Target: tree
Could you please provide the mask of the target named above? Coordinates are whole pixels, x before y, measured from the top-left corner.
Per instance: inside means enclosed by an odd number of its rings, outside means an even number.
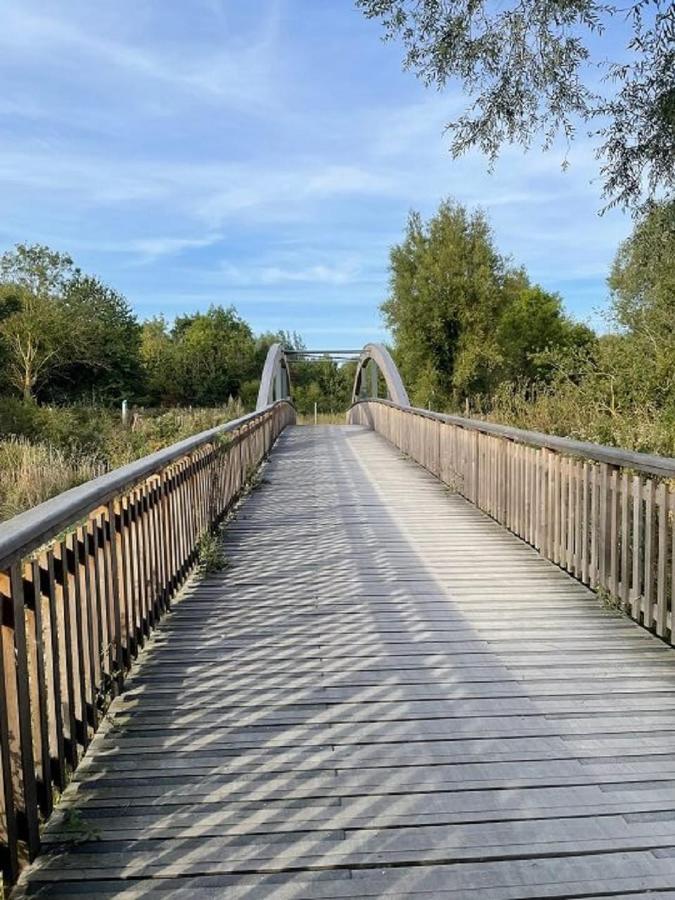
[[[503,311],[496,330],[496,337],[502,359],[499,369],[499,382],[519,383],[525,386],[549,382],[553,374],[554,363],[550,355],[551,349],[557,354],[573,349],[588,354],[596,343],[596,335],[586,326],[572,320],[564,313],[561,296],[544,291],[539,285],[531,285],[524,272],[518,272],[514,279],[513,294]]]
[[[639,399],[661,409],[668,409],[675,420],[675,201],[655,206],[637,223],[632,234],[619,248],[608,281],[612,295],[611,316],[620,332],[616,357],[623,373],[624,391],[640,392]]]
[[[350,400],[354,375],[354,367],[347,364],[341,364],[327,356],[322,358],[307,360],[293,360],[292,367],[293,397],[296,407],[301,414],[313,415],[315,402],[319,413],[337,414],[347,409]]]
[[[548,386],[538,394],[536,404],[517,386],[506,389],[496,401],[499,417],[518,425],[647,452],[655,452],[670,456],[675,452],[675,213],[673,203],[656,206],[637,223],[632,234],[619,248],[609,278],[611,301],[608,316],[609,331],[588,345],[578,347],[568,346],[546,353],[546,361],[551,367]]]
[[[463,206],[446,201],[426,224],[416,212],[410,215],[404,240],[391,251],[390,295],[381,308],[395,340],[395,357],[414,403],[440,408],[445,405],[459,406],[465,398],[493,394],[500,382],[517,379],[523,383],[546,380],[553,370],[544,353],[547,349],[584,345],[595,340],[591,331],[565,317],[560,298],[531,283],[523,270],[515,268],[497,251],[489,224],[482,212],[470,212]]]
[[[136,396],[142,387],[142,374],[140,354],[141,332],[136,316],[123,296],[94,277],[76,271],[64,288],[62,302],[68,320],[80,323],[78,346],[71,348],[71,359],[62,365],[51,380],[49,392],[53,397],[66,396],[72,398],[97,396],[101,399],[119,399]]]
[[[69,321],[59,300],[59,295],[68,279],[74,273],[71,257],[51,250],[43,245],[28,246],[20,244],[14,250],[4,253],[0,258],[0,292],[6,304],[10,303],[15,311],[0,324],[5,343],[8,349],[8,378],[26,400],[31,399],[39,382],[67,357],[77,324]]]
[[[617,324],[634,336],[642,335],[654,344],[675,339],[675,201],[655,206],[637,223],[631,236],[621,244],[614,261],[608,281],[612,294],[612,311]]]
[[[0,298],[12,308],[0,323],[0,330],[6,350],[6,365],[10,382],[25,399],[72,399],[97,393],[104,397],[118,397],[137,386],[140,377],[139,330],[135,317],[123,297],[94,277],[85,275],[74,266],[71,258],[41,245],[18,245],[0,257]]]
[[[452,153],[457,156],[476,146],[493,162],[504,143],[519,143],[527,148],[538,135],[546,149],[560,133],[568,143],[574,138],[579,121],[601,136],[599,152],[607,202],[635,207],[675,188],[675,6],[665,0],[633,0],[627,10],[599,0],[513,0],[502,5],[479,0],[356,0],[366,17],[382,19],[387,39],[401,39],[405,49],[404,64],[428,84],[442,88],[452,79],[457,79],[471,103],[450,125]],[[627,16],[630,34],[627,47],[615,62],[606,62],[602,39],[613,17]]]
[[[385,320],[394,336],[397,362],[414,401],[422,405],[446,403],[453,397],[486,389],[486,375],[500,359],[493,326],[499,309],[504,266],[494,246],[489,224],[481,212],[470,213],[461,205],[444,202],[426,225],[417,213],[410,213],[404,242],[391,250],[391,276],[389,297],[382,306]]]
[[[17,244],[13,250],[7,251],[0,256],[0,283],[10,284],[23,289],[34,295],[45,297],[56,297],[60,295],[68,282],[78,270],[75,269],[72,258],[67,254],[52,250],[45,245],[37,244],[31,245]]]
[[[175,345],[172,339],[169,326],[163,315],[144,321],[141,327],[140,354],[144,377],[145,394],[144,399],[152,405],[173,404],[180,402],[183,393],[177,379]]]
[[[255,346],[253,334],[248,324],[240,318],[233,307],[225,309],[219,306],[211,306],[206,313],[198,313],[177,318],[172,329],[172,338],[175,342],[176,366],[182,401],[202,405],[218,404],[238,395],[242,383],[251,377],[259,376],[259,372],[253,373],[253,366]]]
[[[26,401],[32,399],[38,387],[68,356],[74,332],[71,328],[77,325],[68,320],[61,305],[43,294],[34,294],[28,289],[18,286],[9,289],[3,286],[2,290],[6,299],[13,301],[18,310],[0,323],[0,329],[8,351],[8,376],[11,383],[21,394]]]
[[[0,287],[0,326],[3,321],[21,309],[21,303],[19,298],[17,292],[9,291],[5,296],[3,287]],[[8,377],[9,357],[9,350],[6,338],[0,327],[0,392],[5,391],[9,384]]]

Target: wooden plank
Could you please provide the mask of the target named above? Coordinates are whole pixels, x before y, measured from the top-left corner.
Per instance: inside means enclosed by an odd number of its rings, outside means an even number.
[[[654,540],[655,536],[654,519],[654,499],[655,495],[654,482],[648,478],[644,484],[645,510],[644,552],[643,599],[643,624],[648,628],[652,628],[654,620],[654,611],[653,607],[654,597]]]
[[[99,682],[98,657],[99,657],[95,575],[94,571],[91,521],[77,530],[77,561],[80,589],[79,604],[81,612],[87,675],[87,693],[88,721],[94,731],[98,725],[98,686]]]
[[[668,492],[669,498],[670,520],[671,542],[670,600],[669,617],[670,615],[670,644],[675,643],[675,490],[671,487]]]
[[[643,520],[642,485],[642,478],[636,474],[633,478],[633,528],[632,559],[632,578],[631,615],[635,620],[639,620],[641,605],[643,577],[643,572],[641,564],[643,547]]]
[[[620,519],[621,523],[620,568],[620,585],[621,599],[624,611],[628,611],[630,607],[630,546],[629,542],[630,530],[630,508],[629,504],[630,494],[630,480],[627,472],[623,472],[620,479]]]
[[[0,862],[4,878],[11,882],[18,875],[19,861],[19,834],[17,822],[16,770],[17,762],[15,751],[16,734],[14,730],[14,712],[10,704],[9,684],[5,657],[8,652],[13,658],[13,647],[9,639],[11,616],[11,590],[9,573],[0,571],[0,688],[0,759],[0,768],[2,776],[2,791],[0,795],[2,815],[0,819],[0,840],[2,847]]]
[[[655,568],[656,572],[656,633],[661,637],[666,637],[668,628],[667,585],[668,561],[668,517],[669,513],[667,499],[667,490],[665,482],[661,482],[658,486],[656,492],[657,543],[656,545],[657,559]]]
[[[43,623],[43,598],[41,573],[44,573],[44,582],[48,589],[49,584],[44,566],[44,556],[41,560],[36,558],[30,566],[30,579],[33,605],[31,633],[28,640],[30,665],[31,699],[31,707],[33,711],[33,725],[35,757],[39,776],[39,804],[42,815],[46,818],[51,814],[53,803],[49,724],[48,711],[48,691],[47,687],[45,627]]]
[[[198,896],[202,888],[235,896],[341,896],[371,896],[450,895],[460,884],[475,897],[497,885],[504,897],[581,896],[624,891],[635,876],[662,891],[675,890],[675,858],[665,856],[675,841],[675,692],[675,661],[668,647],[630,621],[610,616],[588,590],[373,434],[359,427],[286,431],[269,462],[263,488],[251,494],[227,533],[228,570],[189,583],[134,665],[125,693],[115,699],[46,832],[47,852],[22,880],[21,890],[110,895],[160,889]],[[602,553],[597,529],[587,529],[593,495],[598,526],[606,509],[606,580],[624,590],[624,482],[610,472],[603,502],[592,465],[551,459],[555,453],[508,448],[495,436],[481,436],[476,491],[493,513],[524,534],[530,526],[566,567],[598,580]],[[178,475],[166,489],[186,528],[167,556],[180,566],[192,534],[214,516],[213,484],[226,493],[271,439],[270,425],[249,431],[220,471],[212,457],[200,469],[193,496]],[[410,449],[424,447],[399,411],[380,416]],[[66,842],[74,810],[86,825],[82,841]],[[536,478],[523,463],[548,455]],[[446,471],[435,450],[424,462]],[[531,507],[522,501],[529,478]],[[142,530],[138,547],[153,543]],[[156,516],[165,532],[171,518]]]
[[[76,690],[79,702],[78,707],[79,728],[78,741],[86,751],[91,736],[90,729],[90,705],[91,687],[90,672],[88,663],[86,621],[82,591],[83,577],[80,564],[79,542],[79,529],[66,537],[67,559],[69,582],[69,598],[71,606],[71,616],[73,655],[77,674],[75,678]]]
[[[615,602],[619,600],[619,537],[620,533],[619,514],[619,479],[617,469],[612,469],[609,474],[608,488],[609,492],[608,504],[609,526],[609,562],[608,585],[610,593]]]
[[[73,768],[79,759],[78,746],[81,742],[80,725],[78,725],[78,706],[79,696],[76,679],[79,673],[77,664],[74,626],[72,620],[72,610],[71,581],[68,564],[68,545],[65,538],[55,546],[54,553],[55,572],[58,588],[53,606],[53,616],[57,621],[57,632],[59,640],[60,654],[65,663],[61,668],[61,692],[65,706],[63,718],[66,724],[65,739],[65,750],[68,761]]]
[[[52,760],[52,778],[60,791],[64,790],[66,783],[66,753],[65,744],[66,736],[71,734],[70,729],[66,730],[64,719],[64,700],[63,689],[65,682],[62,642],[61,637],[64,631],[58,607],[63,607],[62,593],[55,574],[55,549],[50,549],[47,553],[48,595],[47,594],[50,648],[48,676],[49,691],[48,693],[50,729],[50,753]]]
[[[32,728],[27,646],[22,572],[17,564],[10,571],[10,586],[13,605],[14,655],[15,659],[14,674],[16,681],[16,699],[18,714],[18,739],[23,791],[23,807],[21,811],[25,824],[25,832],[29,859],[33,859],[37,853],[39,846],[38,803]],[[5,667],[7,667],[7,658],[5,654]]]

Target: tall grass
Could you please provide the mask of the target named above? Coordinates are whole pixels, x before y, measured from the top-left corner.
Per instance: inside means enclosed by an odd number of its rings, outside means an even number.
[[[13,424],[17,433],[0,433],[0,521],[7,519],[64,491],[104,473],[192,435],[224,423],[243,414],[242,406],[237,400],[222,407],[198,409],[144,410],[131,411],[127,424],[122,423],[119,411],[96,407],[68,407],[60,408],[34,407],[24,412],[31,427],[21,434],[21,420],[15,417]]]
[[[35,444],[20,436],[0,441],[0,520],[6,519],[72,487],[96,477],[106,471],[106,464],[101,460],[86,454],[68,455],[57,448],[44,444]]]
[[[470,415],[525,429],[642,452],[675,457],[675,424],[672,413],[665,409],[655,409],[646,403],[626,408],[620,408],[610,402],[599,392],[595,395],[589,392],[582,393],[578,386],[572,385],[554,390],[543,390],[533,397],[515,387],[506,385],[491,398],[482,401],[478,398],[472,405]]]
[[[316,418],[316,424],[321,425],[344,425],[346,421],[346,408],[343,412],[318,412]],[[296,424],[301,425],[315,425],[315,417],[313,413],[306,413],[304,414],[297,414],[296,420]]]

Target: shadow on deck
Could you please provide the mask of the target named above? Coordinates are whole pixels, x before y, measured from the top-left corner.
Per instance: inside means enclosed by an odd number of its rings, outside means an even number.
[[[123,695],[115,701],[47,828],[41,854],[20,880],[16,896],[299,898],[376,897],[550,897],[633,896],[675,888],[675,659],[666,646],[630,621],[607,614],[592,593],[371,432],[348,427],[288,428],[282,435],[262,479],[225,533],[226,571],[191,582],[140,658]]]

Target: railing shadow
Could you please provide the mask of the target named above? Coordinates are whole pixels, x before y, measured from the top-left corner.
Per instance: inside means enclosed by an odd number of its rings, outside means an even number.
[[[574,872],[575,859],[565,860],[564,845],[589,839],[582,815],[562,815],[557,806],[593,807],[608,820],[620,810],[602,788],[626,781],[625,769],[614,764],[618,744],[638,754],[640,741],[675,729],[675,703],[667,700],[675,670],[670,651],[644,633],[639,637],[644,663],[627,678],[651,678],[641,709],[626,705],[604,715],[607,738],[595,734],[598,701],[584,700],[573,672],[547,678],[550,659],[568,652],[572,665],[608,686],[618,681],[613,666],[637,640],[635,627],[603,615],[588,592],[459,497],[439,497],[439,484],[361,428],[285,432],[262,480],[229,528],[224,545],[231,566],[192,585],[150,643],[124,694],[111,708],[109,725],[94,741],[49,831],[47,849],[33,873],[54,883],[29,879],[20,889],[46,897],[52,890],[113,897],[133,888],[134,895],[195,896],[210,889],[237,898],[439,894],[452,883],[488,888],[499,880],[504,855],[517,859],[556,856],[559,871]],[[638,814],[675,804],[675,766],[632,772],[639,786],[631,811]],[[587,603],[594,609],[586,628],[573,637],[560,622],[577,620]],[[77,809],[86,831],[67,840],[67,816]],[[498,822],[504,850],[487,844],[484,834]],[[518,604],[528,609],[528,623],[512,623],[507,617]],[[608,846],[596,869],[611,873],[615,861]],[[539,614],[531,606],[536,597],[543,598]],[[613,634],[602,649],[600,633]],[[530,631],[533,649],[522,650]]]

